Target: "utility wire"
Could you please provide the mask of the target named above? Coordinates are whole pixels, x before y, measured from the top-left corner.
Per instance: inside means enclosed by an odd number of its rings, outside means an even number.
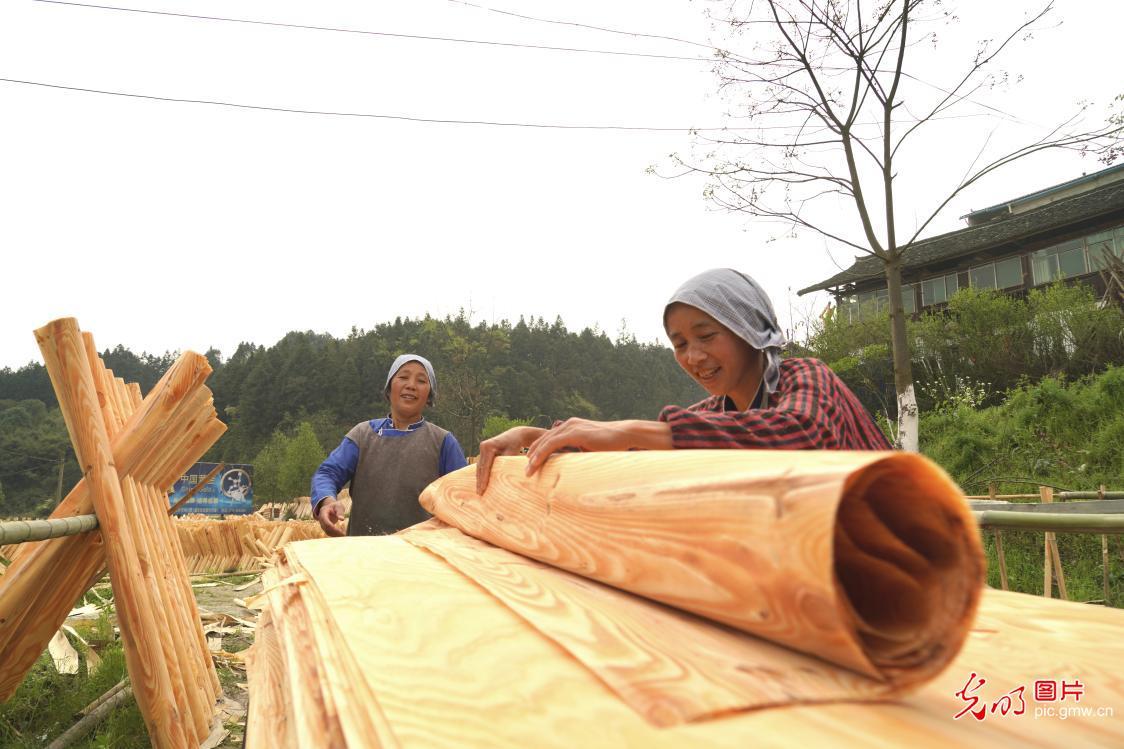
[[[463,0],[448,0],[448,2],[529,21],[575,27],[629,36],[650,38],[677,42],[706,49],[723,58],[728,57],[744,64],[756,64],[755,62],[731,51],[710,44],[674,37],[622,30],[575,22],[537,17],[485,6]],[[1017,122],[1045,129],[1051,129],[1045,126],[1025,120],[998,108],[965,96],[964,101],[1005,116]],[[943,93],[950,94],[947,90],[902,70],[902,75]],[[851,68],[836,67],[829,69],[846,72],[851,72]],[[773,25],[773,21],[766,21],[765,25]],[[717,60],[707,59],[712,62]]]
[[[537,17],[485,6],[463,0],[448,0],[449,2],[520,19],[543,23],[573,27],[635,37],[648,38],[686,44],[710,50],[724,55],[728,52],[710,44],[669,36],[617,29],[576,22]]]
[[[595,131],[640,132],[684,132],[688,133],[775,130],[800,130],[800,125],[700,127],[664,127],[613,125],[546,123],[437,118],[379,113],[302,109],[205,99],[194,99],[100,89],[0,77],[0,82],[84,93],[167,102],[209,105],[251,110],[337,117],[367,118],[430,124],[463,125],[541,129]],[[987,116],[982,114],[936,116],[931,120],[962,119]],[[859,125],[880,126],[882,123],[872,123],[858,123]],[[804,128],[810,134],[828,129],[824,127],[814,131]],[[913,121],[893,121],[893,124],[906,124]]]
[[[432,41],[576,53],[627,56],[678,61],[704,62],[710,64],[721,61],[718,57],[710,58],[668,55],[588,48],[579,48],[484,40],[432,36],[280,22],[213,16],[75,2],[68,0],[32,0],[41,3],[104,10],[233,23],[386,37],[425,41]],[[574,22],[540,18],[483,6],[461,0],[447,0],[450,2],[531,21],[570,26],[637,37],[644,37],[677,42],[705,48],[719,56],[728,55],[729,52],[708,44],[667,36],[621,30]],[[1004,116],[1013,121],[1046,129],[1037,123],[1032,123],[996,107],[965,97],[964,101]],[[948,95],[948,90],[903,71],[902,75]]]
[[[36,2],[56,5],[192,19],[274,27],[344,33],[414,40],[532,49],[561,52],[636,57],[655,59],[709,63],[716,62],[713,58],[696,57],[589,48],[566,47],[488,40],[470,39],[354,29],[350,28],[300,24],[250,19],[213,16],[75,2],[67,0],[32,0]]]
[[[159,101],[210,105],[252,110],[326,116],[364,118],[436,124],[470,125],[540,129],[642,132],[686,132],[727,131],[731,129],[726,127],[663,127],[515,122],[510,121],[468,120],[445,118],[432,118],[409,115],[302,109],[203,99],[192,99],[89,88],[42,82],[0,77],[0,82],[87,93]]]

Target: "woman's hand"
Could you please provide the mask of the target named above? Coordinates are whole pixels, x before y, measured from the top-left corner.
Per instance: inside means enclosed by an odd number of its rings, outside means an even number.
[[[339,524],[343,518],[343,504],[339,500],[331,498],[325,498],[320,504],[317,518],[321,527],[328,536],[333,537],[340,537],[345,535]]]
[[[528,447],[548,430],[527,426],[520,426],[508,430],[481,443],[479,449],[479,455],[476,466],[477,494],[483,494],[489,482],[492,463],[497,456],[520,454],[524,448]]]
[[[568,448],[575,448],[585,451],[621,451],[633,449],[673,449],[670,426],[662,422],[631,420],[607,422],[592,421],[578,418],[571,418],[542,435],[531,444],[528,453],[527,476],[534,474],[552,453]]]

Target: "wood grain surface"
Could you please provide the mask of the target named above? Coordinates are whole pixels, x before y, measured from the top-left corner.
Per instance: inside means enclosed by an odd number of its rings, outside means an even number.
[[[865,677],[825,661],[529,559],[466,536],[454,528],[422,524],[399,534],[407,541],[436,554],[485,589],[547,637],[558,643],[654,725],[667,726],[738,710],[770,705],[884,698],[897,690],[889,683]]]
[[[941,748],[953,746],[1024,747],[1117,747],[1123,745],[1124,657],[1118,648],[1106,647],[1124,627],[1124,612],[988,590],[962,651],[948,669],[909,696],[885,703],[800,705],[762,708],[661,728],[652,725],[579,660],[484,589],[437,556],[394,536],[316,540],[290,544],[285,551],[300,563],[306,583],[320,595],[346,647],[403,747],[789,747],[796,746]],[[1034,717],[1034,679],[1081,680],[1086,688],[1080,706],[1116,708],[1117,716]],[[984,720],[954,716],[970,703],[956,696],[973,673],[987,681],[974,695],[988,707],[1022,685],[1026,696],[1023,715],[986,713]]]
[[[0,581],[0,696],[7,697],[42,650],[41,640],[64,619],[74,601],[87,590],[108,563],[131,682],[154,747],[196,747],[208,736],[221,689],[205,639],[190,582],[162,489],[168,470],[196,461],[223,430],[203,381],[211,368],[195,353],[182,356],[145,400],[138,387],[113,376],[97,356],[92,337],[80,332],[74,319],[62,319],[35,331],[85,478],[55,510],[54,517],[86,513],[92,507],[99,519],[99,533],[42,543],[21,556],[15,574]]]
[[[10,696],[63,621],[75,601],[105,569],[106,562],[101,531],[89,534],[23,545],[17,558],[0,581],[0,702]],[[182,404],[189,397],[206,407],[211,398],[208,390],[202,400],[195,398],[211,368],[204,357],[189,351],[180,357],[142,402],[135,382],[124,385],[129,398],[118,396],[119,407],[127,400],[135,408],[117,434],[111,436],[113,462],[120,475],[130,474],[143,464],[144,454],[167,453],[171,441],[186,432],[190,435],[191,451],[178,455],[179,466],[191,466],[225,429],[211,409],[204,420]],[[94,512],[86,478],[81,480],[52,513],[50,517],[66,517]],[[111,397],[105,393],[97,398],[99,406]],[[83,351],[89,360],[89,345],[83,337]]]
[[[921,456],[900,453],[718,450],[559,454],[530,479],[525,474],[525,457],[497,459],[487,493],[476,495],[474,465],[448,475],[429,485],[419,500],[433,515],[468,534],[511,551],[748,632],[907,689],[938,673],[955,656],[974,615],[984,575],[983,549],[962,493],[940,468]]]

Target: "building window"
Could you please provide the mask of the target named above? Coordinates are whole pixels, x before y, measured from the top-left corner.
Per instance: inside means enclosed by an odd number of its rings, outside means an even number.
[[[1084,243],[1084,239],[1076,239],[1051,247],[1031,253],[1031,261],[1034,284],[1039,285],[1060,279],[1081,275],[1087,272]]]
[[[881,314],[886,315],[888,311],[888,289],[883,288],[878,290],[860,293],[840,300],[841,315],[850,322],[855,322]],[[916,311],[915,296],[915,284],[902,285],[902,300],[904,312],[909,315]]]
[[[969,273],[970,285],[973,288],[992,289],[996,288],[996,275],[994,262],[989,264],[972,268]]]
[[[998,288],[1004,289],[1023,285],[1023,274],[1021,258],[1016,256],[995,262],[995,275]]]
[[[1121,240],[1124,240],[1124,230],[1117,228],[1115,232],[1117,236],[1114,242],[1113,230],[1092,235],[1087,238],[1087,251],[1090,271],[1100,270],[1108,267],[1108,255],[1114,255],[1120,258],[1124,252],[1124,247],[1121,247]]]
[[[915,284],[907,284],[902,287],[901,293],[903,309],[906,314],[912,314],[916,311],[915,296]]]
[[[957,274],[956,273],[921,282],[923,306],[944,303],[958,290]]]

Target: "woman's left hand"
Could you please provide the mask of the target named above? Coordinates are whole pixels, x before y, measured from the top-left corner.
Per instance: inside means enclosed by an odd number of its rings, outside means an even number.
[[[661,422],[630,420],[604,422],[575,418],[571,418],[542,435],[531,444],[528,451],[527,475],[533,475],[552,453],[569,448],[575,448],[585,451],[622,451],[632,449],[672,449],[670,425]]]

